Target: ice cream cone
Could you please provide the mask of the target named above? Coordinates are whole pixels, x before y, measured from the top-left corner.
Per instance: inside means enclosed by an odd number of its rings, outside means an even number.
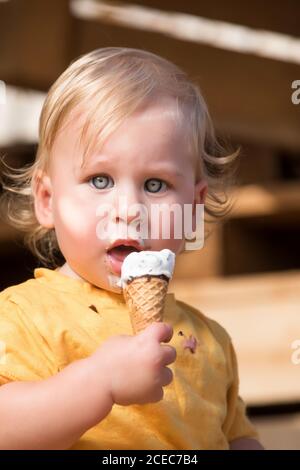
[[[133,330],[135,335],[140,332],[153,322],[158,322],[163,321],[163,315],[166,296],[168,288],[169,280],[166,276],[158,276],[144,275],[146,276],[137,277],[125,286],[123,290],[125,300],[129,310]]]
[[[120,283],[118,284],[122,287],[124,298],[129,310],[133,330],[135,334],[146,328],[150,323],[163,321],[163,315],[168,285],[173,273],[175,261],[175,254],[166,248],[160,251],[147,251],[133,252],[128,255],[123,262]]]

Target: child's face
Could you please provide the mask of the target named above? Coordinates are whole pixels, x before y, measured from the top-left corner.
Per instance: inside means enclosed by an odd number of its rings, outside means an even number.
[[[176,239],[173,232],[174,224],[173,214],[170,218],[170,237],[163,234],[162,217],[151,217],[151,208],[155,204],[164,204],[166,208],[176,204],[183,208],[183,204],[203,203],[206,191],[206,181],[195,184],[195,165],[193,157],[188,153],[187,130],[183,124],[179,124],[174,118],[175,104],[173,100],[165,98],[153,102],[132,115],[107,139],[101,150],[92,154],[81,168],[84,143],[79,143],[80,132],[83,116],[73,119],[57,137],[52,150],[49,176],[44,177],[41,189],[37,192],[35,204],[37,217],[42,225],[55,228],[58,243],[67,263],[61,271],[71,276],[82,278],[99,287],[119,293],[119,288],[114,284],[119,280],[120,270],[126,251],[114,251],[111,257],[106,251],[116,239],[133,238],[132,231],[123,231],[136,226],[135,239],[141,228],[134,222],[139,222],[141,214],[132,204],[143,204],[149,229],[138,240],[140,248],[157,251],[167,248],[178,254],[184,247],[184,238]],[[153,235],[154,228],[158,230],[157,235]]]

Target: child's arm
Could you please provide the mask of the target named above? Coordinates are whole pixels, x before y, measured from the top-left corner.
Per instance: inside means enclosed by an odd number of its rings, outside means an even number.
[[[249,438],[240,438],[230,442],[230,450],[264,450],[264,448],[260,443],[258,440]]]
[[[172,382],[172,371],[166,366],[176,359],[176,350],[170,346],[159,344],[163,342],[169,342],[173,333],[172,328],[163,323],[154,323],[137,336],[116,336],[109,339],[89,357],[72,363],[62,371],[47,379],[34,382],[13,382],[0,386],[0,449],[68,449],[79,439],[82,434],[105,418],[115,404],[123,405],[153,403],[163,399],[163,387]]]
[[[103,419],[111,410],[113,403],[107,381],[103,379],[102,387],[95,387],[90,363],[84,359],[73,363],[54,376],[42,381],[30,382],[12,382],[0,387],[0,449],[68,449],[88,429]],[[95,388],[99,395],[96,401],[98,405],[95,411]]]

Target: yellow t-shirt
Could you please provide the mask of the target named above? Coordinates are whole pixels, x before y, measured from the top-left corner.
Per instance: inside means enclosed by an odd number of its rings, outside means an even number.
[[[165,321],[173,326],[174,334],[170,344],[177,349],[177,359],[170,367],[175,375],[172,383],[166,387],[163,400],[155,404],[123,406],[114,405],[110,414],[100,423],[90,429],[73,445],[72,449],[184,449],[188,450],[203,449],[227,449],[231,440],[244,437],[258,437],[246,416],[244,402],[238,397],[238,374],[235,353],[229,336],[221,326],[190,306],[176,299],[174,294],[168,294],[165,309]],[[23,381],[41,380],[57,373],[73,361],[89,356],[111,335],[132,334],[130,319],[123,296],[96,287],[85,281],[70,278],[55,270],[37,268],[34,272],[34,277],[18,285],[9,287],[0,293],[0,341],[6,347],[0,358],[0,385],[16,380]],[[194,353],[184,346],[184,340],[191,335],[196,338],[198,344]]]

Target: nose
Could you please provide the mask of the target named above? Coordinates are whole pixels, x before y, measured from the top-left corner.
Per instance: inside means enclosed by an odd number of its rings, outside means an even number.
[[[138,189],[131,185],[127,185],[124,189],[119,191],[116,197],[114,206],[115,210],[115,223],[126,222],[129,224],[134,220],[141,217],[141,212],[143,209],[141,198]]]

